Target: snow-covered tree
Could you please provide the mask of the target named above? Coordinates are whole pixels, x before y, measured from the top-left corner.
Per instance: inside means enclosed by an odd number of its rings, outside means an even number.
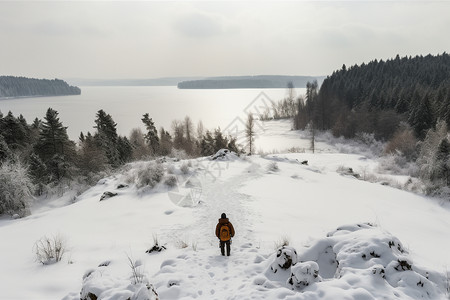
[[[64,127],[59,119],[57,111],[49,108],[40,129],[39,139],[34,148],[35,151],[46,165],[52,179],[57,181],[64,177],[69,176],[69,172],[72,162],[75,158],[75,144],[69,140],[67,133],[67,127]]]
[[[12,157],[12,153],[4,139],[3,135],[1,133],[0,135],[0,164],[5,160]]]
[[[436,125],[436,129],[429,129],[426,134],[424,141],[421,144],[419,157],[417,161],[420,169],[420,175],[422,179],[429,183],[430,188],[434,188],[442,185],[445,178],[443,167],[448,163],[448,134],[446,122],[441,120]]]
[[[29,214],[28,209],[29,202],[33,189],[33,185],[27,170],[19,161],[15,162],[8,160],[0,165],[0,214],[12,214],[17,213],[22,216]]]
[[[111,116],[101,109],[97,112],[95,121],[97,132],[95,135],[95,139],[100,147],[104,152],[107,158],[109,164],[113,167],[117,167],[121,164],[119,151],[118,150],[118,136],[116,127],[117,125],[114,121]]]

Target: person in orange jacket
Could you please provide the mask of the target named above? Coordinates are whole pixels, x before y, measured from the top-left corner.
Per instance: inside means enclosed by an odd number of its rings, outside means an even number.
[[[234,237],[235,233],[234,227],[227,217],[225,213],[222,213],[221,217],[216,227],[216,236],[219,238],[220,242],[221,253],[223,257],[225,254],[225,245],[226,247],[227,256],[230,256],[230,252],[231,238]]]

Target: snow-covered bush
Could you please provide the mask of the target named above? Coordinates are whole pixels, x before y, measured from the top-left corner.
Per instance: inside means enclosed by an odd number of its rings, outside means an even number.
[[[268,164],[270,165],[267,166],[267,170],[270,172],[277,172],[279,171],[279,167],[277,163],[277,162],[274,161]]]
[[[178,161],[179,160],[184,160],[189,158],[189,157],[185,150],[172,148],[169,156],[174,158],[174,159]]]
[[[359,142],[368,147],[373,154],[377,155],[377,156],[381,154],[384,148],[384,144],[378,140],[375,139],[375,134],[371,133],[360,132],[356,134],[355,139],[358,143]]]
[[[155,233],[153,236],[154,244],[152,247],[145,251],[147,253],[151,253],[160,252],[166,250],[166,247],[164,245],[160,246],[159,243],[158,237]]]
[[[64,237],[60,235],[56,235],[52,237],[45,236],[35,242],[33,249],[35,256],[35,260],[45,265],[55,263],[61,261],[61,260],[66,252],[67,248],[66,241]]]
[[[273,262],[271,266],[271,270],[275,273],[277,273],[279,269],[286,270],[297,263],[298,259],[296,250],[292,247],[288,246],[283,246],[277,250],[275,261]]]
[[[291,267],[291,274],[287,282],[293,289],[297,288],[298,289],[302,289],[316,282],[322,281],[322,279],[319,275],[319,267],[317,263],[313,261],[307,261],[309,262],[299,263]]]
[[[268,289],[277,289],[281,286],[303,293],[298,297],[308,299],[317,299],[323,297],[311,295],[323,295],[334,290],[338,293],[334,297],[329,294],[324,299],[337,299],[346,298],[339,292],[350,287],[355,291],[359,289],[363,292],[354,294],[348,299],[391,299],[393,294],[397,299],[444,299],[447,292],[449,281],[448,276],[438,271],[422,267],[413,261],[399,239],[391,235],[371,224],[353,224],[342,226],[330,233],[324,238],[316,240],[297,252],[291,247],[282,247],[267,262],[265,277],[260,276],[255,279],[254,283]],[[321,283],[312,287],[317,282]]]
[[[417,161],[420,171],[420,177],[425,183],[426,187],[425,189],[428,194],[437,195],[444,194],[446,193],[442,189],[450,185],[450,162],[449,158],[450,154],[450,143],[448,139],[448,133],[446,121],[439,121],[436,125],[436,129],[429,129],[424,140],[420,145],[420,152]]]
[[[360,174],[354,172],[353,168],[350,167],[340,166],[337,169],[337,173],[341,174],[342,175],[348,176],[352,176],[358,179],[360,178]]]
[[[113,275],[108,268],[108,266],[103,266],[96,269],[88,270],[83,277],[83,285],[80,293],[76,299],[86,300],[101,299],[122,299],[145,300],[159,300],[158,295],[153,286],[148,281],[147,276],[143,275],[142,281],[135,284],[130,284],[130,280],[126,278],[120,278]]]
[[[178,180],[177,182],[177,177],[174,175],[169,175],[165,177],[164,184],[170,188],[172,188],[176,186],[177,186]]]
[[[162,179],[164,175],[164,169],[162,165],[163,164],[155,163],[151,163],[144,167],[140,168],[137,173],[136,184],[137,187],[140,188],[148,186],[152,188],[156,186]]]
[[[183,173],[181,174],[187,175],[189,172],[189,167],[188,163],[183,163],[180,168],[180,171]]]
[[[28,207],[32,192],[34,187],[25,167],[20,162],[6,161],[0,165],[0,215],[6,213],[12,215],[16,213],[22,216],[28,215],[29,213]]]

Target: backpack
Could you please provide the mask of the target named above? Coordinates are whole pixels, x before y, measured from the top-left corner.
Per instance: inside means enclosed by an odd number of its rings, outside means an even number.
[[[227,241],[231,239],[230,230],[229,226],[227,225],[222,225],[220,229],[220,233],[219,236],[221,241]]]

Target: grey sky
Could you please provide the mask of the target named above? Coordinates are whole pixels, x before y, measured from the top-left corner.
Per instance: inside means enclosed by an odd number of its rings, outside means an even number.
[[[300,2],[188,2],[33,2],[0,2],[0,74],[44,78],[153,78],[171,76],[205,76],[273,74],[296,75],[326,75],[341,67],[344,62],[348,66],[376,59],[387,59],[395,56],[437,54],[450,50],[450,2],[411,1],[385,2],[366,1]]]

